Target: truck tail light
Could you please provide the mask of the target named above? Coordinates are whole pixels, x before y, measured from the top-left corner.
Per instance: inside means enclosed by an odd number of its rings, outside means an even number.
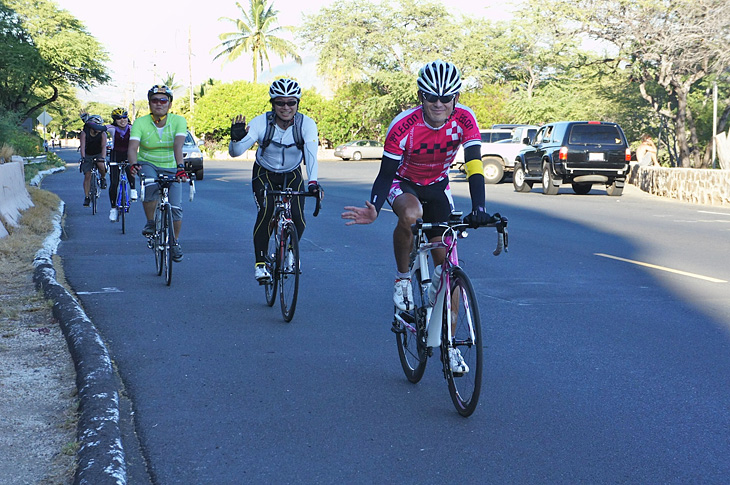
[[[625,153],[625,160],[626,162],[630,162],[631,160],[631,150],[630,148],[626,148]]]
[[[568,148],[566,146],[562,146],[559,152],[559,160],[562,161],[567,161]]]

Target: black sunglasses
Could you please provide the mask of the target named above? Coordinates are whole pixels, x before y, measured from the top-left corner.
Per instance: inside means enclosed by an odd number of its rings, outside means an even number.
[[[292,107],[297,105],[298,103],[299,102],[295,101],[289,100],[291,101],[274,101],[274,104],[279,107],[287,106]]]
[[[438,96],[428,93],[422,92],[423,98],[430,103],[435,103],[439,100],[442,104],[446,104],[450,102],[455,98],[455,94],[444,96]]]
[[[163,105],[168,103],[170,99],[166,98],[150,98],[149,101],[152,104],[159,104]]]

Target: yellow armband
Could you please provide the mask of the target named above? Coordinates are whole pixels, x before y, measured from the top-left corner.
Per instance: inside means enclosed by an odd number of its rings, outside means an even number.
[[[481,160],[476,159],[466,162],[464,166],[467,179],[475,174],[483,174],[483,166]]]

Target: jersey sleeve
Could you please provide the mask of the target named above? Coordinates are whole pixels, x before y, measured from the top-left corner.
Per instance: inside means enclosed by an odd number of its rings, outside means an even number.
[[[415,109],[411,109],[398,114],[391,123],[386,133],[384,148],[384,155],[396,160],[400,160],[404,153],[404,141],[408,134],[411,126],[418,121],[418,116]]]
[[[303,152],[307,174],[307,178],[309,182],[316,182],[318,175],[318,163],[317,156],[319,144],[318,129],[314,120],[307,116],[304,116],[302,123],[302,136],[304,140],[304,145]]]
[[[461,124],[463,131],[462,145],[465,149],[471,146],[477,145],[481,145],[481,136],[474,112],[469,108],[460,104],[456,104],[457,114],[457,121]]]
[[[132,125],[130,132],[130,140],[135,140],[140,141],[142,136],[142,118],[138,118]]]

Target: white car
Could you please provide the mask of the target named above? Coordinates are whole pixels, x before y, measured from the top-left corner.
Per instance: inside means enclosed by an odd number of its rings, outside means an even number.
[[[342,158],[344,160],[378,159],[382,158],[384,149],[382,144],[374,140],[356,140],[337,146],[334,152],[334,156]]]

